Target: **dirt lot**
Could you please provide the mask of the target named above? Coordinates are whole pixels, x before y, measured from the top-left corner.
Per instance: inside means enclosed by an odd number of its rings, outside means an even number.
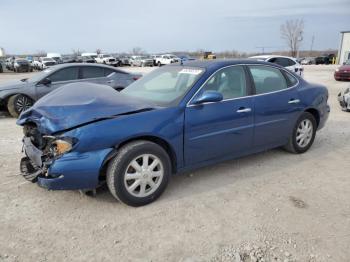
[[[173,177],[167,190],[159,200],[148,206],[137,208],[127,207],[114,200],[106,188],[99,189],[95,198],[88,197],[74,191],[47,191],[25,181],[19,174],[18,163],[21,156],[21,129],[15,125],[15,120],[10,118],[0,118],[0,211],[0,261],[239,261],[238,254],[250,261],[260,261],[259,257],[272,262],[276,257],[282,261],[350,261],[350,113],[342,112],[336,100],[337,92],[350,84],[345,82],[336,82],[333,78],[334,66],[308,66],[304,75],[307,80],[324,84],[329,88],[331,115],[325,128],[318,132],[315,142],[310,151],[302,155],[293,155],[278,149],[201,169],[193,173]],[[22,78],[18,73],[0,74],[0,80]]]

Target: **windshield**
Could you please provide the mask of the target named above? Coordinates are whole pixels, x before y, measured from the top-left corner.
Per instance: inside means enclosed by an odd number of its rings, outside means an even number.
[[[51,68],[47,68],[49,69],[46,69],[42,71],[37,73],[32,77],[26,80],[29,82],[36,82],[40,81],[48,76],[53,70]]]
[[[180,101],[180,100],[195,83],[204,72],[204,68],[198,68],[178,66],[170,66],[162,68],[153,71],[132,84],[122,91],[125,94],[162,106],[169,106]]]

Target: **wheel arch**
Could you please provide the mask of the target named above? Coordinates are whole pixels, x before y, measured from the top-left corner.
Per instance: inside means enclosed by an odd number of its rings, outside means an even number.
[[[320,121],[320,114],[318,110],[314,108],[309,108],[307,109],[303,112],[307,112],[313,115],[316,121],[317,125],[318,128]]]
[[[149,135],[145,135],[143,136],[139,136],[127,139],[128,140],[123,141],[120,143],[108,154],[103,162],[101,169],[100,168],[99,180],[104,180],[105,176],[105,175],[109,161],[118,154],[118,150],[125,145],[131,142],[137,141],[139,140],[143,140],[152,142],[162,147],[167,153],[170,159],[171,163],[172,174],[176,173],[177,171],[177,156],[174,149],[172,147],[165,139],[155,136]]]

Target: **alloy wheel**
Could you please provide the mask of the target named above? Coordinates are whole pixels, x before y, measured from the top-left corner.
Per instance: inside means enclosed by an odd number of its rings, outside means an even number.
[[[18,113],[20,113],[28,109],[32,106],[32,100],[27,97],[22,95],[18,97],[16,103],[16,109]]]

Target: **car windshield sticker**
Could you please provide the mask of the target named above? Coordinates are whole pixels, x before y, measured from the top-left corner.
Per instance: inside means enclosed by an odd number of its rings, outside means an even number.
[[[192,69],[184,68],[186,69],[182,69],[179,73],[180,74],[190,74],[197,75],[201,73],[202,71],[203,70],[196,69]]]

